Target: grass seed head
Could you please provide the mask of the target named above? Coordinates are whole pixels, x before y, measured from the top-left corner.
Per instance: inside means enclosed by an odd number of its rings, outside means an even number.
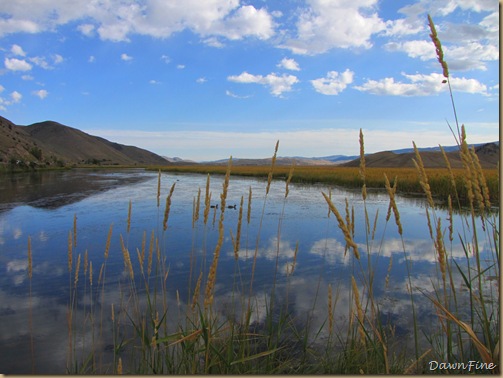
[[[268,177],[268,178],[266,190],[266,195],[269,193],[270,187],[272,181],[274,168],[275,166],[278,148],[279,146],[279,140],[278,140],[275,146],[275,150],[272,158],[270,172],[269,170]]]
[[[163,226],[163,230],[166,231],[168,226],[168,221],[170,210],[171,202],[171,198],[175,189],[176,181],[172,186],[168,195],[166,199],[166,203],[164,215]]]
[[[76,268],[75,272],[74,285],[75,289],[77,286],[79,276],[79,272],[81,260],[81,254],[79,254],[77,260]]]
[[[449,73],[448,66],[445,60],[444,59],[444,55],[441,43],[438,37],[438,35],[434,24],[432,19],[430,15],[428,13],[428,19],[429,27],[431,32],[430,37],[435,46],[436,50],[437,58],[442,67],[443,71],[443,75],[447,80],[449,77]]]
[[[113,229],[113,223],[112,223],[109,228],[109,229],[106,242],[104,255],[104,259],[107,260],[108,258],[110,246]]]
[[[68,237],[67,247],[68,253],[67,252],[68,258],[68,269],[71,274],[72,270],[73,252],[72,236],[71,232],[69,232]]]

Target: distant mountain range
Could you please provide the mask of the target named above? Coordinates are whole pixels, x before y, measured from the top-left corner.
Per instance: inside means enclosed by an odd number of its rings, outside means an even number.
[[[395,150],[379,152],[365,155],[366,167],[386,168],[391,167],[414,167],[413,159],[416,157],[413,148]],[[307,157],[277,157],[276,165],[290,165],[294,163],[298,165],[334,165],[352,167],[359,166],[360,162],[360,156],[334,155],[330,156],[306,158]],[[469,145],[474,148],[483,168],[496,168],[500,160],[500,154],[499,141],[489,143]],[[439,147],[432,147],[430,148],[418,148],[425,167],[430,168],[445,168],[445,162]],[[443,147],[453,168],[463,167],[459,154],[458,146]],[[247,159],[233,158],[232,165],[271,165],[271,158],[259,159]],[[206,164],[227,164],[228,160],[225,159],[203,163]]]
[[[5,167],[12,166],[29,167],[46,166],[97,165],[123,165],[134,166],[199,164],[195,162],[177,157],[163,157],[146,150],[137,147],[124,145],[112,142],[100,137],[90,135],[79,130],[53,121],[47,121],[25,126],[19,126],[0,116],[0,165]],[[386,151],[366,155],[366,167],[413,167],[414,152],[412,148]],[[322,157],[278,157],[276,161],[277,165],[337,165],[350,167],[359,165],[359,156],[333,155]],[[500,160],[499,141],[489,143],[473,145],[483,168],[496,168]],[[433,168],[446,166],[438,147],[419,149],[425,166]],[[267,165],[271,164],[271,158],[259,159],[253,159],[233,158],[233,165]],[[462,166],[456,146],[444,147],[453,168]],[[227,164],[228,159],[205,162],[200,164]]]

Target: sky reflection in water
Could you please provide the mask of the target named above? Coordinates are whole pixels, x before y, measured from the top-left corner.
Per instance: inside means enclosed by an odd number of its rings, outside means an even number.
[[[103,298],[94,293],[92,300],[89,291],[81,293],[80,305],[74,316],[82,319],[87,305],[102,306],[108,314],[111,303],[118,303],[121,293],[115,283],[125,276],[119,234],[129,246],[135,272],[140,272],[136,254],[146,230],[147,244],[153,229],[158,236],[169,267],[168,300],[182,315],[187,302],[192,255],[195,268],[191,278],[193,290],[201,266],[209,267],[218,236],[218,220],[213,224],[214,209],[211,209],[206,231],[202,220],[206,176],[191,174],[162,174],[161,207],[157,208],[157,173],[136,170],[120,172],[78,171],[47,173],[35,179],[27,177],[0,184],[9,193],[1,198],[0,225],[0,365],[4,373],[30,373],[29,311],[32,307],[36,373],[64,373],[66,364],[67,334],[66,318],[70,287],[67,262],[67,240],[73,226],[73,216],[77,216],[77,245],[74,250],[74,257],[87,251],[97,276],[103,257],[109,227],[113,223],[113,235],[107,269],[107,290]],[[361,267],[356,264],[349,251],[345,252],[344,238],[333,215],[328,216],[328,208],[321,194],[330,190],[324,186],[291,185],[286,201],[284,181],[274,181],[264,207],[265,181],[231,177],[227,205],[237,205],[237,209],[225,209],[225,238],[217,273],[215,306],[224,316],[240,318],[240,304],[232,310],[231,297],[236,266],[230,233],[236,235],[240,198],[245,196],[239,267],[244,284],[243,291],[247,295],[255,250],[258,257],[253,286],[255,309],[252,319],[258,323],[265,318],[266,301],[270,298],[272,280],[276,277],[276,295],[280,304],[288,296],[289,308],[301,323],[309,313],[312,317],[310,328],[318,330],[327,318],[327,285],[332,284],[336,302],[336,325],[343,329],[349,315],[351,274],[360,280],[368,265],[363,202],[359,191],[350,192],[332,188],[332,200],[344,217],[345,199],[355,212],[355,239],[362,254]],[[409,337],[412,327],[407,271],[404,262],[404,247],[412,263],[412,286],[431,292],[438,279],[434,249],[428,233],[423,200],[396,197],[404,232],[403,245],[393,218],[385,222],[389,201],[386,194],[371,194],[366,202],[371,225],[378,210],[378,220],[371,248],[370,260],[375,270],[374,286],[382,311],[396,327],[396,332]],[[430,303],[418,294],[417,303],[424,326],[435,315]],[[172,183],[175,183],[167,233],[162,232],[165,201]],[[33,255],[33,271],[31,305],[29,299],[27,245],[28,235],[31,239]],[[196,227],[192,229],[192,207],[198,188],[201,188],[201,215]],[[219,203],[223,177],[214,175],[211,179],[212,205]],[[464,258],[463,247],[456,241],[448,249],[454,258]],[[245,222],[249,187],[253,193],[250,225]],[[105,334],[98,346],[106,351],[110,343],[109,327],[104,326]],[[127,234],[128,202],[132,201],[131,231]],[[445,228],[448,224],[446,211],[435,210]],[[388,288],[384,286],[391,256],[393,260]],[[297,244],[298,252],[294,273],[290,274]],[[456,215],[454,228],[461,229],[461,219]],[[262,208],[265,216],[260,228]],[[104,359],[113,357],[109,350]],[[182,302],[177,303],[177,290]]]

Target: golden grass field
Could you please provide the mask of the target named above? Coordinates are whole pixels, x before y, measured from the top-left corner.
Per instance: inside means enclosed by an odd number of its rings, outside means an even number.
[[[293,166],[294,171],[290,182],[310,184],[319,183],[339,186],[347,188],[361,188],[362,182],[359,173],[359,168],[355,167],[325,166]],[[414,168],[372,168],[366,167],[366,183],[367,189],[385,189],[385,175],[392,181],[397,178],[397,193],[407,195],[421,195],[423,191],[418,179],[418,171]],[[453,192],[449,169],[431,168],[425,168],[433,196],[441,202],[446,202],[449,194]],[[174,165],[152,168],[154,169],[169,172],[212,174],[225,174],[227,168],[222,165]],[[489,191],[492,205],[499,205],[499,171],[495,169],[482,169]],[[232,167],[232,175],[264,178],[268,176],[271,166],[236,166]],[[463,179],[466,169],[450,169],[455,179],[456,189],[462,201],[466,200],[466,190]],[[275,166],[274,178],[286,178],[292,168],[288,166]]]

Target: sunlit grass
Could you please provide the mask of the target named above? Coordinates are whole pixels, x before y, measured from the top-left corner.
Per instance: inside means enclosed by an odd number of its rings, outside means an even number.
[[[425,169],[420,154],[416,153],[414,169],[374,169],[365,167],[363,134],[360,133],[360,167],[283,167],[274,165],[278,144],[270,167],[234,167],[230,159],[228,166],[210,166],[170,167],[171,172],[198,172],[207,175],[206,192],[194,187],[193,230],[191,270],[186,296],[182,297],[171,280],[172,267],[167,264],[166,235],[172,231],[169,215],[174,184],[169,191],[163,214],[159,197],[163,184],[160,170],[157,189],[157,227],[153,230],[144,230],[141,245],[130,245],[130,224],[134,221],[135,203],[123,202],[128,215],[126,235],[114,235],[119,241],[124,262],[124,273],[119,281],[108,282],[106,274],[112,226],[103,249],[105,253],[98,279],[93,281],[92,261],[88,262],[77,243],[77,217],[68,236],[68,372],[94,374],[117,373],[151,374],[387,374],[440,373],[448,371],[430,370],[430,361],[453,364],[475,362],[486,366],[477,373],[499,373],[499,360],[500,318],[499,285],[500,279],[499,214],[491,209],[499,198],[498,171],[482,170],[475,155],[468,150],[464,129],[461,125],[458,140],[463,169]],[[320,203],[335,217],[351,262],[351,278],[339,287],[318,283],[318,291],[311,301],[327,303],[325,320],[320,326],[312,327],[312,313],[302,317],[289,310],[288,294],[283,302],[276,294],[280,266],[276,264],[265,298],[254,291],[254,277],[262,224],[270,199],[269,189],[273,177],[286,182],[281,212],[278,219],[277,240],[281,239],[281,224],[288,201],[288,182],[349,186],[361,190],[363,205],[358,213],[348,201],[335,203],[329,192],[320,193]],[[411,317],[412,348],[406,350],[407,342],[397,335],[393,320],[387,320],[375,288],[388,285],[388,277],[383,282],[375,282],[387,228],[396,228],[400,238],[400,255],[406,265],[405,290],[408,296],[401,313]],[[403,228],[395,195],[401,192],[420,194],[424,199],[424,221],[428,226],[431,249],[435,255],[435,272],[429,277],[431,289],[416,286],[412,255],[404,241],[409,230]],[[231,174],[264,178],[265,194],[261,203],[251,205],[251,188],[248,205],[248,224],[250,211],[257,212],[260,224],[256,235],[249,236],[246,242],[254,253],[252,266],[240,265],[238,240],[243,225],[244,191],[238,224],[229,230],[225,228],[226,196]],[[227,314],[222,313],[214,301],[224,235],[231,235],[235,264]],[[218,213],[218,240],[211,246],[207,237],[211,231],[209,182],[213,174],[225,174],[219,199],[220,209],[214,208],[214,219]],[[388,214],[371,213],[367,190],[381,187],[389,197]],[[418,301],[426,298],[430,308],[426,333],[420,332]],[[298,274],[295,268],[297,253],[303,253],[298,244],[286,275],[287,295],[292,280]],[[334,318],[343,299],[348,302],[346,322],[338,325]],[[448,209],[448,219],[441,218],[434,198],[443,199]],[[461,243],[464,257],[454,259],[454,239]],[[29,277],[31,283],[32,265],[31,240],[28,239]],[[256,322],[254,316],[261,307],[265,307],[265,319]],[[90,306],[78,307],[86,293],[91,293]],[[461,222],[455,226],[452,214],[460,211]],[[377,223],[385,225],[382,236],[375,233]],[[440,45],[431,22],[432,36],[438,51]],[[106,358],[104,345],[109,345],[114,358]],[[355,219],[362,219],[365,227],[355,228]],[[461,367],[448,373],[474,372]],[[439,56],[444,72],[448,81],[447,65]],[[195,234],[201,230],[204,235],[199,245]],[[84,259],[84,274],[80,268],[82,255]],[[111,304],[105,297],[114,293]],[[392,266],[391,259],[388,264],[388,276]],[[89,332],[93,337],[83,338]]]
[[[299,183],[312,184],[317,183],[357,189],[361,188],[361,181],[359,177],[359,168],[355,167],[325,166],[299,166],[295,165],[295,174],[291,179],[291,183]],[[398,177],[397,193],[404,195],[420,195],[423,191],[418,179],[417,169],[413,168],[372,168],[366,167],[366,179],[367,189],[378,189],[385,190],[385,183],[384,174],[391,178]],[[433,196],[439,201],[446,203],[449,195],[455,191],[459,194],[460,201],[466,202],[467,197],[466,189],[463,181],[465,170],[461,168],[451,170],[455,180],[455,190],[453,187],[448,168],[425,168],[428,175]],[[154,168],[167,172],[184,173],[225,174],[225,166],[217,165],[174,165]],[[499,173],[497,169],[481,169],[486,180],[491,200],[494,205],[499,205]],[[266,178],[270,168],[266,166],[238,166],[233,166],[233,175],[238,176]],[[275,166],[275,178],[286,178],[290,170],[290,166]]]

